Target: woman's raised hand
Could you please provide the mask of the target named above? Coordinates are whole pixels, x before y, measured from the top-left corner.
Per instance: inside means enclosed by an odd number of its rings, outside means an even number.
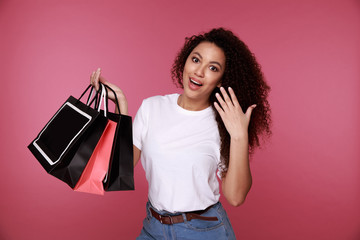
[[[254,104],[248,107],[246,113],[243,112],[241,107],[232,88],[229,88],[230,97],[223,87],[220,88],[222,95],[221,97],[219,93],[215,94],[221,106],[221,108],[218,103],[214,103],[216,109],[219,113],[226,128],[229,133],[231,138],[235,138],[235,139],[249,136],[248,135],[248,128],[250,120],[251,114],[256,105]]]
[[[90,84],[95,87],[96,90],[100,90],[99,89],[100,82],[107,85],[108,86],[114,90],[117,96],[118,102],[120,108],[121,114],[126,115],[128,114],[128,106],[126,98],[122,90],[117,86],[109,82],[102,76],[101,75],[101,69],[99,68],[91,74],[90,79]],[[108,96],[114,103],[115,101],[115,97],[112,91],[108,91]],[[117,112],[117,108],[115,108],[115,112]]]

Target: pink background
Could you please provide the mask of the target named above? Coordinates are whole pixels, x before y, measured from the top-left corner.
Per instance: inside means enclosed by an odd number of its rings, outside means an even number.
[[[26,147],[70,94],[78,97],[88,84],[90,73],[98,67],[102,68],[104,77],[122,87],[128,97],[130,114],[134,116],[143,98],[155,95],[178,92],[170,79],[171,64],[185,37],[215,27],[223,26],[231,29],[239,35],[256,55],[263,68],[267,80],[272,88],[270,99],[273,112],[273,138],[257,152],[252,163],[253,186],[244,204],[236,209],[220,198],[227,210],[238,239],[347,240],[360,239],[360,149],[360,107],[360,3],[354,0],[244,1],[110,1],[91,1],[1,0],[0,5],[0,43],[1,95],[0,194],[0,239],[133,239],[139,234],[145,214],[145,203],[147,199],[147,185],[141,163],[135,169],[136,191],[107,193],[103,196],[74,192],[62,182],[47,174]]]

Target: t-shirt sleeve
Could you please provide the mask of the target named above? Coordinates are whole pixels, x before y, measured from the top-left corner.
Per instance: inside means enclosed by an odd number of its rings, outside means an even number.
[[[137,113],[134,119],[133,126],[133,143],[137,148],[141,150],[142,149],[144,132],[147,130],[146,111],[144,102],[146,101],[144,100],[141,105],[137,112]]]

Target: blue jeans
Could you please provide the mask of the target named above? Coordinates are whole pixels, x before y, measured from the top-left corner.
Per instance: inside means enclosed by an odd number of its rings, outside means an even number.
[[[152,208],[161,215],[175,215],[182,214],[184,219],[184,223],[178,223],[171,225],[163,224],[151,215],[150,208],[152,204],[148,201],[146,205],[146,209],[147,215],[143,221],[143,227],[140,234],[136,239],[138,240],[161,239],[169,240],[173,239],[180,240],[199,240],[203,239],[210,240],[236,240],[234,232],[226,212],[220,202],[219,202],[212,206],[209,210],[202,214],[202,216],[217,217],[219,221],[210,221],[195,219],[190,220],[192,221],[187,221],[184,213],[179,213],[173,214],[166,211],[158,211]]]

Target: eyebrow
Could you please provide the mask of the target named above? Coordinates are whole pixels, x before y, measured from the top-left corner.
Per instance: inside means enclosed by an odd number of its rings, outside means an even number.
[[[219,65],[220,69],[222,69],[222,66],[219,62],[215,61],[211,61],[210,63]],[[202,58],[203,60],[203,58],[200,53],[196,52],[192,53],[195,54],[199,56],[201,60]]]

